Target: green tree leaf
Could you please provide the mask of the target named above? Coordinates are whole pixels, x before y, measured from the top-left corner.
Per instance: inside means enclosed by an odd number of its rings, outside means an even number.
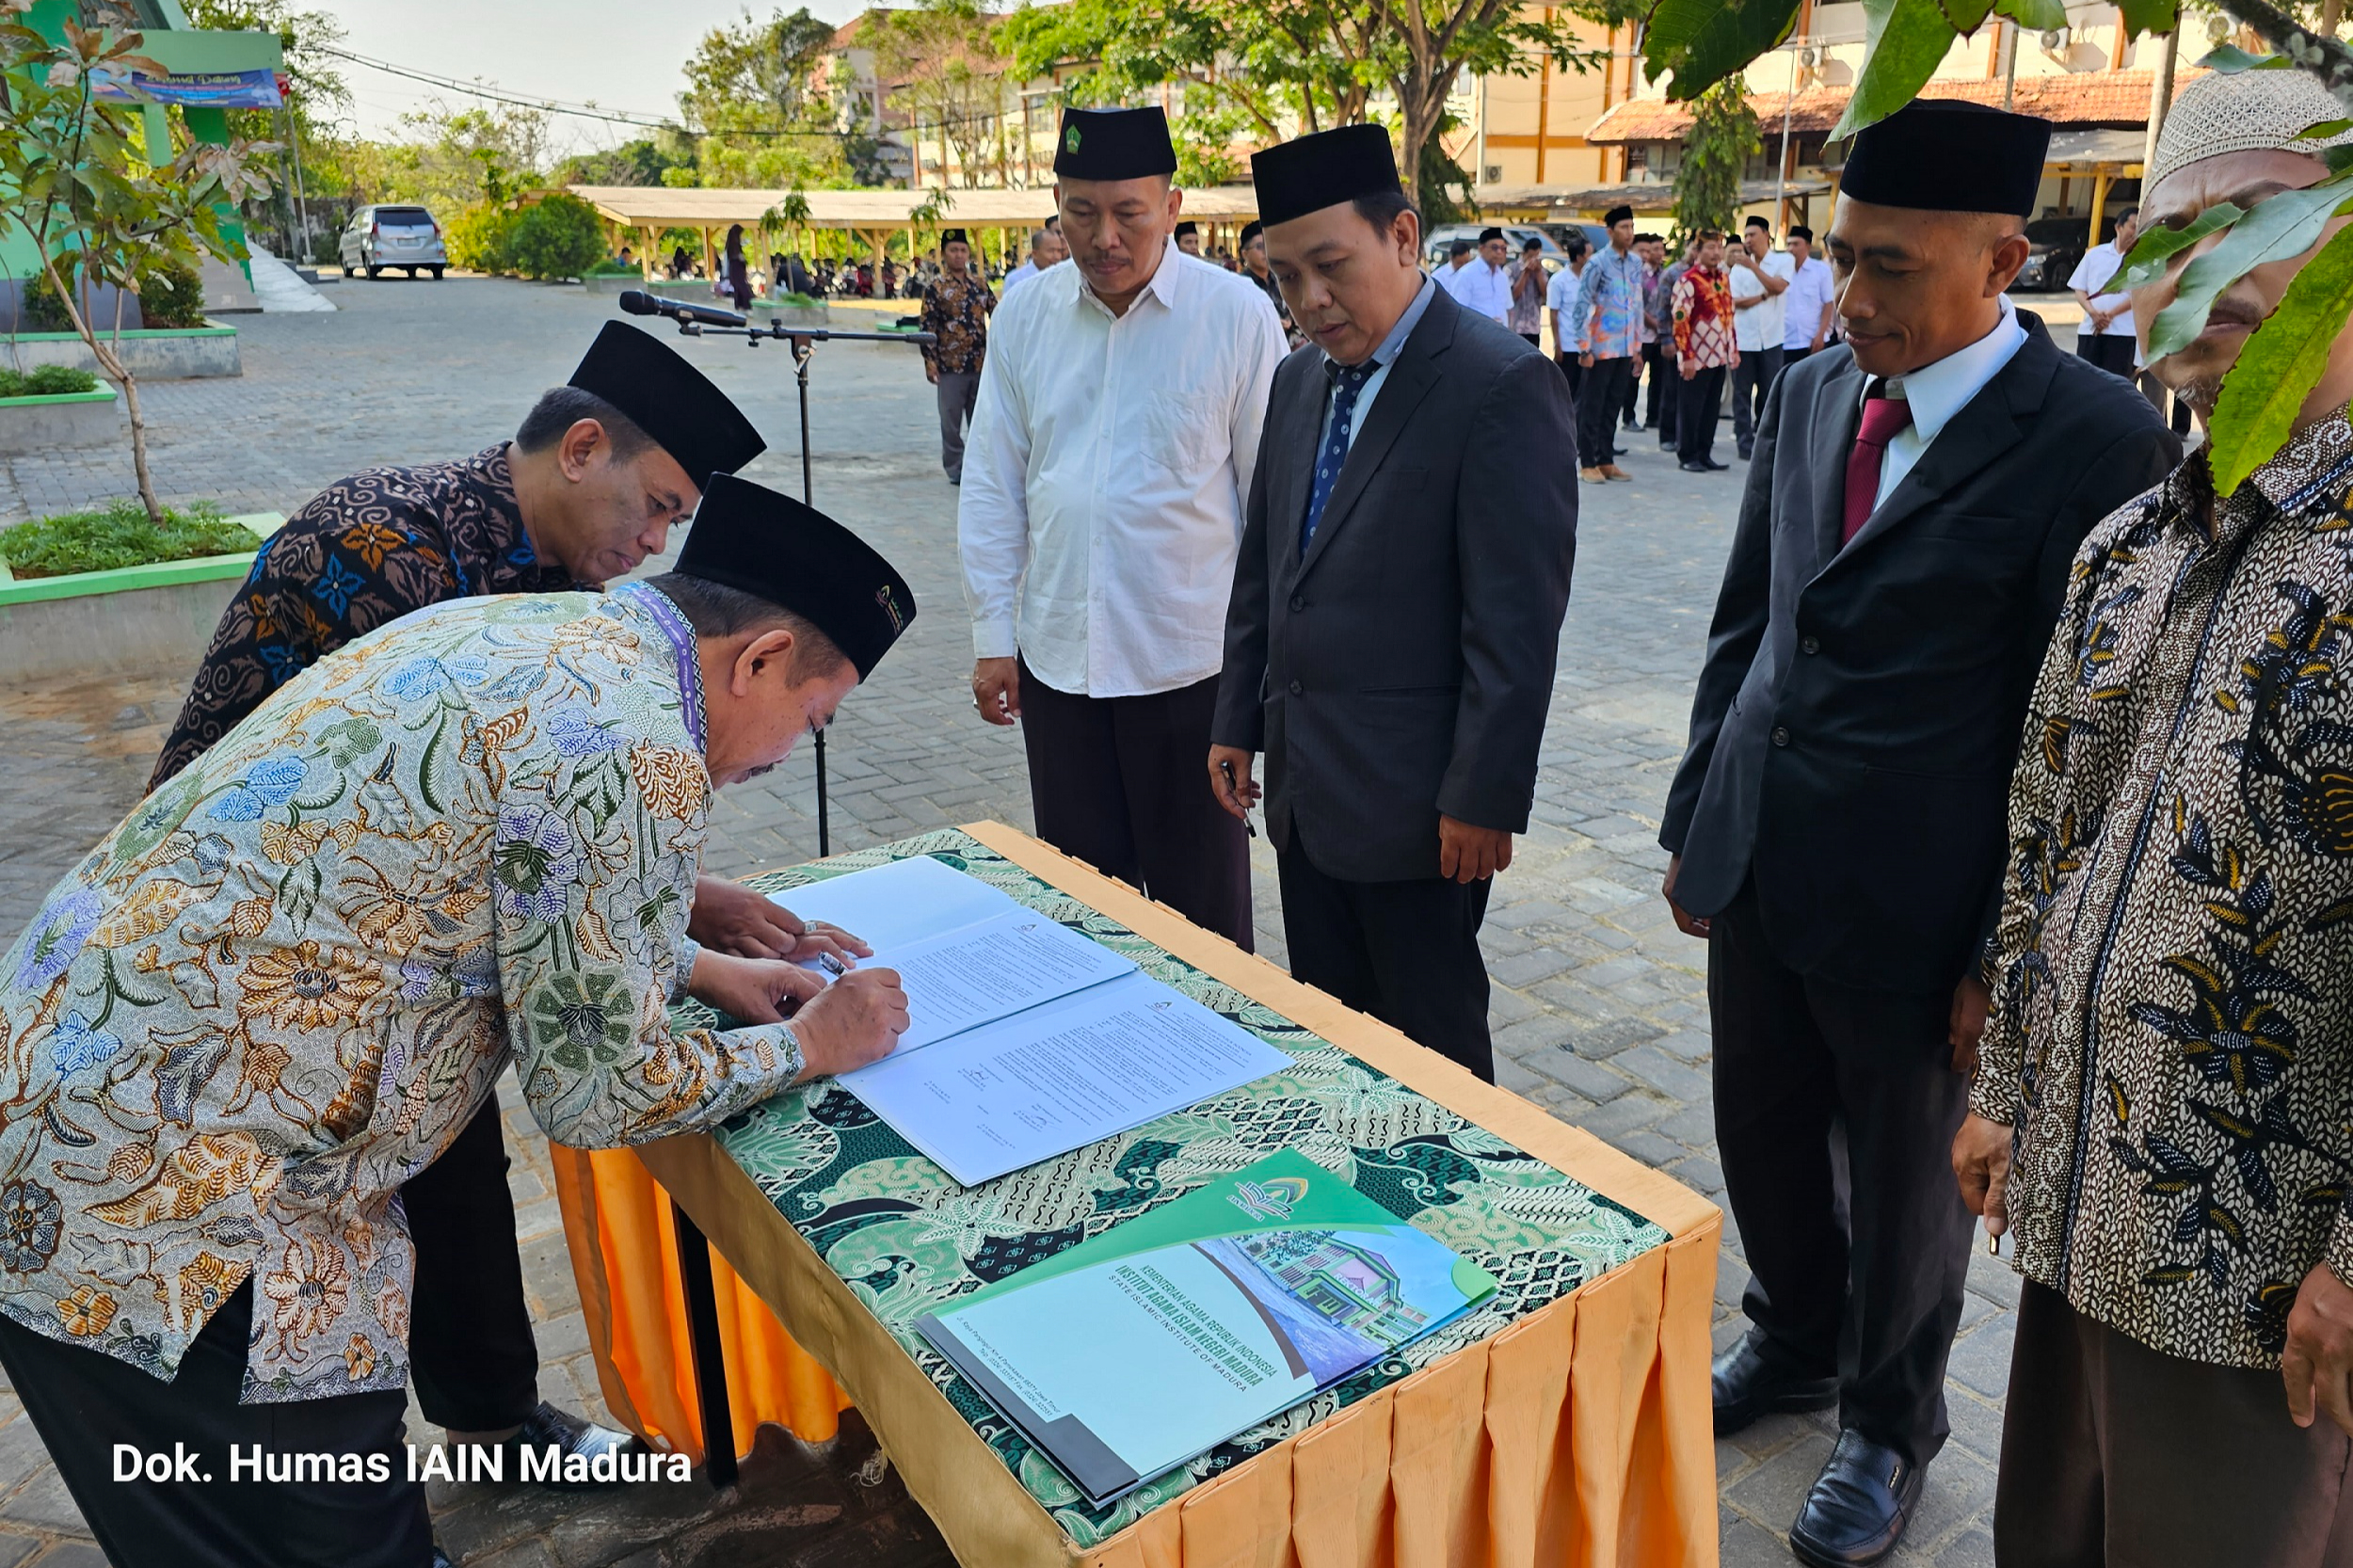
[[[2224,381],[2209,427],[2209,458],[2217,493],[2226,497],[2287,441],[2297,414],[2325,372],[2332,348],[2353,312],[2353,225],[2339,231],[2296,276],[2275,311],[2248,341]]]
[[[1866,59],[1847,107],[1831,135],[1833,139],[1845,137],[1892,113],[1916,98],[1959,34],[1935,0],[1863,0],[1866,22]]]
[[[2119,8],[2129,38],[2146,34],[2163,34],[2175,30],[2180,21],[2178,0],[2119,0]]]
[[[2192,247],[2210,234],[2229,227],[2246,216],[2246,211],[2227,201],[2203,210],[2189,224],[2178,229],[2152,227],[2141,232],[2111,288],[2120,290],[2137,288],[2155,280],[2164,274],[2171,257]]]
[[[2232,74],[2249,70],[2288,69],[2292,63],[2284,56],[2277,55],[2254,56],[2234,45],[2225,44],[2219,46],[2197,62],[2200,67],[2224,74]]]
[[[2069,24],[2066,9],[2062,0],[1998,0],[1993,8],[1995,13],[2012,19],[2025,31],[2039,31],[2066,28]]]
[[[2301,255],[2317,242],[2324,226],[2340,206],[2353,200],[2353,187],[2334,181],[2312,188],[2281,192],[2264,200],[2233,226],[2217,248],[2192,261],[2181,275],[2174,302],[2161,311],[2151,328],[2146,354],[2152,362],[2185,347],[2201,333],[2215,299],[2255,267]]]
[[[1670,98],[1690,101],[1714,84],[1739,72],[1747,63],[1785,40],[1797,18],[1800,0],[1660,0],[1652,10],[1645,38],[1646,74],[1653,81],[1671,70]]]

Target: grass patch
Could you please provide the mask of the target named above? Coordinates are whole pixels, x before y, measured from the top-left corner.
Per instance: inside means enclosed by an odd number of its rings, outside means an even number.
[[[226,517],[216,504],[200,501],[182,509],[167,509],[164,527],[154,527],[136,500],[124,500],[104,508],[55,516],[0,529],[0,553],[16,578],[23,580],[250,552],[259,548],[262,540],[249,528]]]
[[[57,364],[40,365],[27,374],[0,367],[0,398],[91,392],[99,389],[99,377],[88,371]]]

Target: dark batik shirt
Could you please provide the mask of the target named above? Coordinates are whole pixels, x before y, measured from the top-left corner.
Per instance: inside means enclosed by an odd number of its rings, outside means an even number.
[[[270,694],[324,655],[423,605],[472,596],[557,591],[575,586],[569,572],[536,556],[523,528],[508,463],[508,442],[465,459],[410,467],[370,469],[331,485],[293,516],[265,545],[220,623],[150,781],[151,791],[174,776],[251,712]]]
[[[944,274],[924,289],[920,329],[936,335],[936,344],[921,348],[926,361],[950,374],[977,374],[982,370],[985,352],[988,317],[997,300],[977,275],[968,271],[960,279]]]

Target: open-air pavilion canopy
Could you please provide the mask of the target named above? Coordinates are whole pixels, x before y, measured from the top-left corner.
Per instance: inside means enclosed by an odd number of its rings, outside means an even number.
[[[949,189],[937,193],[937,216],[919,220],[912,215],[934,201],[933,193],[920,190],[806,190],[798,193],[808,215],[793,227],[854,232],[872,249],[878,265],[888,238],[894,232],[949,227],[999,232],[1000,258],[1056,211],[1051,186],[1018,189],[998,188]],[[570,190],[613,221],[639,231],[645,276],[652,278],[658,234],[664,229],[690,229],[702,234],[707,266],[712,263],[712,238],[737,223],[755,230],[765,216],[781,208],[795,193],[782,190],[678,187],[573,185]],[[1183,213],[1204,226],[1239,227],[1257,215],[1254,187],[1241,184],[1184,190]]]

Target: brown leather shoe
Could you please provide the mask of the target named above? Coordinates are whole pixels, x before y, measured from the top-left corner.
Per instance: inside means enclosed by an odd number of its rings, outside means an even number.
[[[1605,479],[1610,481],[1631,481],[1632,475],[1612,463],[1603,465],[1599,471]]]
[[[1590,466],[1579,469],[1579,477],[1581,481],[1591,484],[1606,483],[1607,475],[1603,469]]]

